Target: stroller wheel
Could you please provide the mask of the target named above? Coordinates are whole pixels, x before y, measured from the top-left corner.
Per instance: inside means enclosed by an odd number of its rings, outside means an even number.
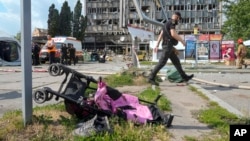
[[[53,94],[49,93],[47,93],[46,96],[46,101],[48,101],[52,99],[53,98]]]
[[[48,98],[46,97],[48,97],[46,92],[42,90],[36,90],[33,94],[33,99],[36,103],[41,104],[45,102]]]
[[[61,72],[63,72],[60,66],[55,64],[53,64],[49,66],[48,70],[50,75],[53,76],[58,76],[64,74]]]

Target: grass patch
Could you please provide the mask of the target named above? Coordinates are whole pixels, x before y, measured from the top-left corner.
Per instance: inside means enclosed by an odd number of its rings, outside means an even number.
[[[108,76],[104,78],[104,80],[107,84],[108,86],[113,87],[117,87],[127,85],[133,85],[133,78],[132,74],[128,73],[124,72],[126,73],[120,74],[113,74]]]
[[[237,117],[236,115],[229,112],[225,109],[219,106],[218,103],[214,102],[209,102],[209,103],[206,109],[203,109],[195,113],[196,118],[201,122],[206,124],[210,127],[214,129],[214,131],[213,132],[203,136],[199,139],[187,136],[184,138],[188,141],[196,141],[200,140],[207,141],[228,141],[229,139],[229,128],[231,124],[240,124],[249,125],[250,123],[250,119],[242,118]],[[194,87],[190,87],[191,90],[195,92],[200,96],[205,99],[208,100],[208,99],[203,93],[199,91],[195,88]]]
[[[142,91],[138,97],[143,100],[151,102],[155,102],[154,101],[160,93],[160,89],[158,88],[155,90],[153,90],[153,89],[149,87],[150,88],[145,89],[147,90]],[[166,111],[171,111],[171,105],[170,101],[165,97],[163,95],[159,100],[157,104],[160,109]]]
[[[143,65],[155,65],[159,62],[146,61],[140,61],[140,64]]]
[[[113,126],[113,133],[111,134],[105,133],[83,138],[82,137],[78,137],[78,139],[80,139],[88,141],[148,141],[153,140],[166,141],[170,140],[170,134],[167,132],[165,127],[160,125],[141,125],[139,126],[134,124],[134,123],[127,121],[122,121],[119,123],[118,124],[116,119],[111,119],[111,121],[110,121]]]
[[[0,140],[9,141],[22,141],[26,140],[35,141],[45,140],[62,141],[76,140],[97,141],[127,141],[134,140],[132,141],[153,140],[166,141],[170,140],[171,135],[167,131],[167,130],[164,126],[155,124],[153,125],[149,124],[145,125],[137,125],[127,121],[121,121],[114,117],[109,120],[113,128],[113,133],[111,134],[106,133],[100,134],[93,136],[88,137],[78,136],[73,135],[72,131],[75,129],[75,125],[80,122],[76,117],[71,115],[66,112],[64,103],[60,102],[62,103],[33,108],[32,122],[25,127],[23,125],[22,112],[19,110],[7,112],[0,120]],[[142,76],[136,76],[127,72],[123,72],[125,73],[112,75],[104,78],[105,82],[110,86],[115,88],[115,87],[127,85],[145,85],[146,81]],[[151,88],[147,88],[147,89],[138,94],[139,98],[153,103],[154,100],[160,92],[159,88],[152,90]],[[171,110],[170,103],[163,95],[158,103],[159,108],[164,111],[167,110]],[[97,85],[91,83],[91,87],[97,88]],[[90,90],[86,92],[88,93],[94,92]]]

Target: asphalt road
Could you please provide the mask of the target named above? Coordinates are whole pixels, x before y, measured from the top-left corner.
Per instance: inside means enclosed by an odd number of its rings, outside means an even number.
[[[250,69],[247,69],[242,72],[236,72],[239,71],[231,67],[231,73],[227,68],[210,66],[209,65],[205,66],[210,69],[205,68],[197,69],[199,70],[186,69],[188,73],[194,73],[196,79],[200,79],[206,81],[207,83],[202,82],[193,80],[192,83],[200,87],[205,91],[217,98],[222,102],[224,102],[239,111],[245,116],[250,117],[250,94],[249,89],[243,89],[228,87],[219,86],[211,83],[222,84],[228,84],[232,86],[243,86],[250,87],[250,73]],[[22,84],[21,86],[22,80],[21,66],[17,67],[0,67],[0,117],[7,111],[11,110],[20,109],[22,108]],[[111,62],[102,63],[94,62],[80,64],[75,65],[77,66],[70,66],[71,68],[76,70],[84,74],[93,76],[95,78],[105,75],[117,72],[127,68],[126,62],[122,62],[118,59]],[[50,76],[48,72],[32,72],[32,84],[33,90],[44,87],[49,87],[54,90],[58,90],[61,83],[64,77],[56,77]],[[33,67],[33,69],[46,70],[48,67],[48,65],[42,65],[37,68]],[[49,104],[59,102],[51,100],[50,102],[46,102],[45,104]],[[43,106],[37,104],[33,101],[33,106]],[[171,64],[169,67],[173,67]]]
[[[23,105],[22,102],[22,76],[21,67],[19,66],[12,67],[4,66],[0,67],[0,118],[7,111],[11,110],[20,109],[21,109]],[[67,66],[82,73],[86,75],[89,75],[97,79],[98,77],[108,75],[106,74],[111,74],[122,70],[126,68],[126,62],[121,62],[117,60],[115,61],[105,63],[91,62],[90,62],[82,64],[78,64],[75,66]],[[37,89],[45,87],[49,87],[57,92],[62,82],[65,77],[65,75],[55,77],[50,75],[48,72],[44,72],[48,69],[48,64],[42,64],[44,65],[34,67],[33,65],[32,70],[35,70],[35,72],[32,72],[32,85],[33,91]],[[33,101],[33,107],[36,106],[42,106],[46,104],[50,104],[58,102],[59,101],[52,100],[48,102],[46,102],[43,104],[37,104]]]

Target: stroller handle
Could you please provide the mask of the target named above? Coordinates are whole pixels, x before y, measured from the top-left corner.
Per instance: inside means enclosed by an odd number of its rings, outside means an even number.
[[[78,76],[78,77],[87,79],[89,82],[97,83],[98,81],[93,78],[92,76],[88,76],[78,72],[64,65],[60,64],[51,64],[49,67],[49,72],[53,72],[55,70],[51,69],[54,67],[58,69],[56,69],[56,74],[52,75],[55,76],[61,75],[60,74],[60,72],[63,72],[67,74],[72,73],[74,75]]]
[[[155,104],[157,104],[158,100],[161,98],[162,94],[161,92],[156,98],[154,101]]]

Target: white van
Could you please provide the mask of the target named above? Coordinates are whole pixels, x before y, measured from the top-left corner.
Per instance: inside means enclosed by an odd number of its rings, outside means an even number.
[[[12,37],[6,33],[0,31],[0,66],[20,66],[21,64],[21,46],[18,40],[17,40],[13,37]]]
[[[61,53],[60,50],[62,46],[62,44],[66,44],[68,47],[71,43],[73,45],[76,50],[76,62],[78,62],[78,60],[83,60],[83,56],[82,45],[81,41],[76,39],[77,38],[71,37],[63,37],[60,36],[52,38],[54,41],[56,45],[56,50],[57,48],[55,56],[56,62],[60,62]],[[44,63],[49,60],[48,51],[48,49],[47,48],[43,46],[43,47],[40,52],[39,56],[41,63]]]

